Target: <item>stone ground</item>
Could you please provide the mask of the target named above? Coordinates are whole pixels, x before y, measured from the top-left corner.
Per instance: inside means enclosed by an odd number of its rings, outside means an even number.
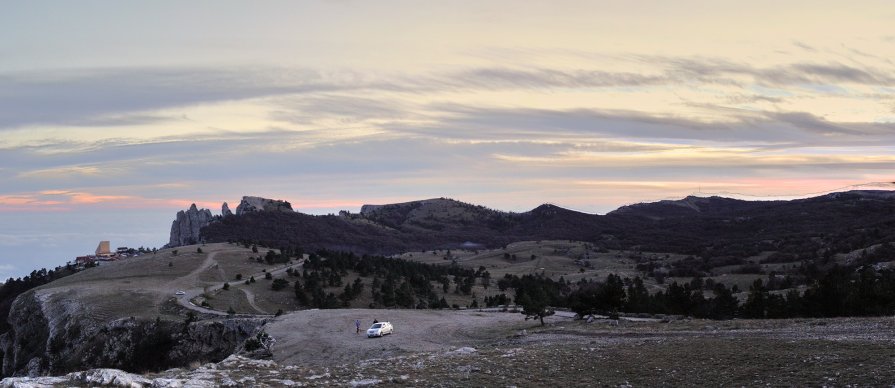
[[[426,311],[403,311],[386,319],[398,322],[394,336],[377,339],[356,338],[352,322],[331,330],[311,322],[325,322],[328,310],[285,319],[272,332],[283,329],[271,360],[256,360],[235,355],[217,364],[198,365],[140,376],[112,370],[91,370],[54,378],[4,380],[0,386],[102,386],[210,387],[215,386],[269,387],[300,386],[602,386],[891,386],[895,381],[895,318],[707,321],[687,320],[667,322],[624,322],[614,327],[603,321],[589,323],[553,317],[544,327],[522,320],[520,314],[459,312],[454,319]],[[423,336],[409,329],[409,317],[416,322],[474,322],[441,332],[444,339],[428,345],[419,342]],[[326,345],[355,341],[355,352],[325,351]],[[364,310],[333,311],[332,319],[339,322]],[[286,333],[307,323],[306,334],[290,339]],[[421,325],[420,333],[445,327],[427,323]],[[380,357],[370,357],[377,346],[387,349]],[[464,330],[464,326],[483,330]]]

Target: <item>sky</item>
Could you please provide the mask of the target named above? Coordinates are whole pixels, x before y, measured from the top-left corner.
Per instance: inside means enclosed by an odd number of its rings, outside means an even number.
[[[526,211],[545,202],[600,215],[630,203],[715,194],[751,198],[794,197],[895,180],[895,5],[890,1],[455,1],[162,1],[87,1],[4,1],[0,21],[0,279],[20,275],[92,252],[100,240],[111,240],[113,246],[164,246],[175,213],[193,203],[217,213],[225,200],[234,208],[244,194],[289,200],[297,211],[319,215],[362,206],[444,196],[507,211]]]

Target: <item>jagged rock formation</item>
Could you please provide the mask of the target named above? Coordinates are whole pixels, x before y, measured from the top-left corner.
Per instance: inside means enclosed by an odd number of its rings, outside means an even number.
[[[15,302],[9,316],[12,329],[0,337],[3,376],[33,376],[63,373],[94,367],[110,367],[133,371],[151,370],[185,365],[196,360],[218,361],[231,354],[267,320],[257,318],[234,318],[192,322],[130,318],[123,318],[105,322],[92,318],[78,300],[55,294],[50,290],[38,289],[21,295]]]
[[[223,219],[224,218],[233,215],[233,213],[230,209],[227,202],[223,202],[222,207],[222,211],[221,215]]]
[[[194,244],[201,242],[200,229],[211,223],[214,218],[209,209],[199,209],[193,203],[187,211],[179,211],[175,219],[172,224],[169,242],[167,246],[172,247]]]
[[[253,212],[285,212],[290,213],[294,212],[289,202],[280,200],[274,200],[260,197],[248,196],[244,196],[237,208],[235,213],[237,216]]]
[[[251,213],[266,212],[294,213],[290,203],[286,201],[250,196],[244,196],[235,212],[231,211],[227,201],[222,204],[220,217],[213,216],[209,209],[200,209],[194,204],[187,210],[178,212],[172,224],[169,240],[167,247],[175,247],[200,243],[204,241],[201,231],[204,227],[212,223],[234,215],[238,216]]]

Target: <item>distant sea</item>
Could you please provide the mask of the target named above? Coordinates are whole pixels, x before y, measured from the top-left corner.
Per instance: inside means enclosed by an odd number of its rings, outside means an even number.
[[[0,212],[0,282],[12,277],[21,277],[36,269],[45,268],[50,269],[74,260],[76,256],[92,254],[101,240],[109,240],[113,249],[123,246],[136,248],[140,246],[160,248],[168,242],[171,223],[176,215],[176,211],[115,209],[96,212],[71,211],[67,212]]]

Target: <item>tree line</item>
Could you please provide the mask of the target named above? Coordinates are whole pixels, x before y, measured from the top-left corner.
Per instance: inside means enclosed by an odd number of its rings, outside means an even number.
[[[672,282],[665,291],[649,293],[640,277],[622,279],[617,275],[611,274],[602,282],[584,280],[571,285],[562,279],[555,281],[541,275],[507,276],[497,283],[501,288],[512,287],[516,292],[516,300],[526,315],[540,319],[551,314],[552,307],[566,307],[582,317],[596,313],[617,316],[620,312],[682,315],[712,319],[752,318],[761,319],[808,317],[876,316],[895,314],[895,270],[865,266],[859,268],[835,267],[815,280],[802,293],[796,289],[777,291],[762,279],[756,279],[749,288],[745,301],[741,302],[734,296],[736,290],[719,283],[712,283],[710,290],[705,287],[706,283],[697,277],[689,283]]]

